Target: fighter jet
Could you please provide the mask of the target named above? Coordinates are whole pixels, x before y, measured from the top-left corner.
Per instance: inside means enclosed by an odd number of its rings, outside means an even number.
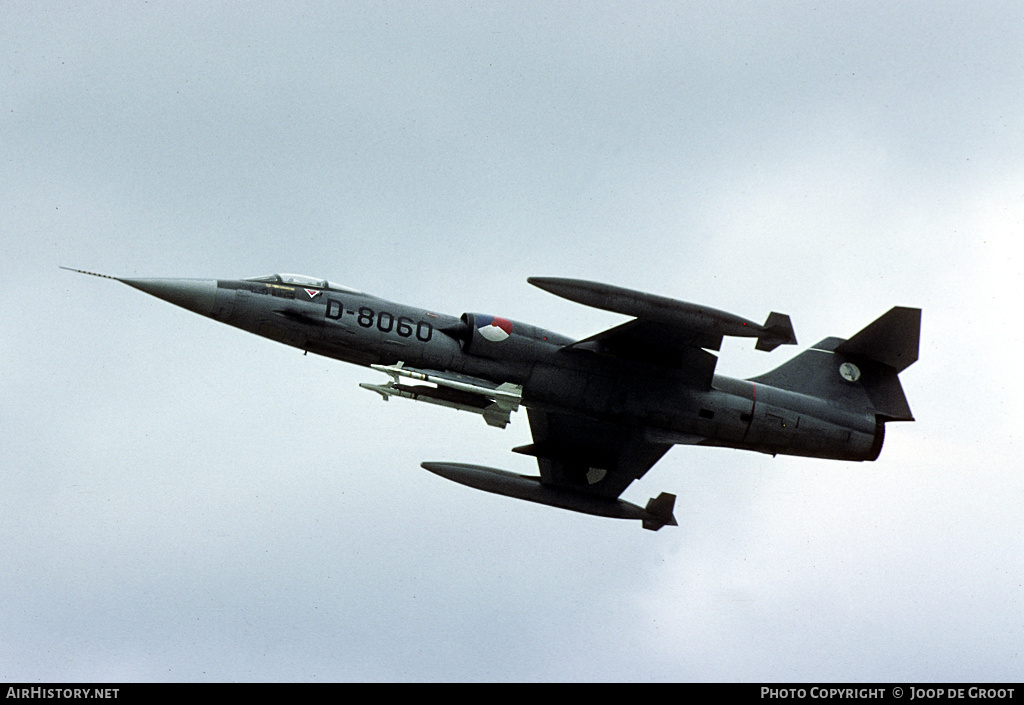
[[[767,351],[797,342],[789,317],[772,311],[763,324],[712,308],[601,283],[563,278],[532,277],[527,282],[570,301],[632,317],[627,322],[579,340],[500,316],[476,313],[453,316],[389,301],[330,281],[291,273],[235,280],[108,277],[186,309],[304,351],[371,368],[387,376],[383,382],[360,385],[387,400],[397,397],[479,414],[491,426],[504,428],[520,406],[525,407],[534,442],[511,450],[537,459],[540,475],[525,475],[458,462],[423,462],[422,467],[442,477],[489,492],[589,514],[640,521],[646,530],[676,525],[673,494],[664,492],[641,507],[619,498],[625,489],[649,470],[674,445],[696,445],[851,461],[873,461],[880,455],[887,422],[914,420],[897,375],[918,359],[921,309],[896,306],[848,339],[828,337],[768,373],[744,380],[715,374],[717,355],[725,336],[756,338],[756,350]]]

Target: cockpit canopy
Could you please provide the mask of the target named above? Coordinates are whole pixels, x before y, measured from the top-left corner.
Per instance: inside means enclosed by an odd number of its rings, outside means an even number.
[[[303,275],[293,274],[274,274],[264,276],[248,278],[244,281],[271,283],[288,284],[304,287],[326,289],[341,291],[352,293],[362,293],[355,289],[329,281]]]

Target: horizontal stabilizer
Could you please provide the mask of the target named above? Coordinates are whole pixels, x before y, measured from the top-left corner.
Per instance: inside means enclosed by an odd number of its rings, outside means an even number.
[[[894,307],[849,339],[838,346],[834,351],[846,355],[857,355],[890,366],[898,373],[918,360],[921,318],[921,309],[902,307]]]

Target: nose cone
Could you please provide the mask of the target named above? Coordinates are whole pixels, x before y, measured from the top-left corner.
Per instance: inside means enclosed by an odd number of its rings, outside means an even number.
[[[133,279],[121,278],[121,282],[166,301],[206,316],[212,316],[214,312],[217,289],[217,280],[160,278],[148,279]]]

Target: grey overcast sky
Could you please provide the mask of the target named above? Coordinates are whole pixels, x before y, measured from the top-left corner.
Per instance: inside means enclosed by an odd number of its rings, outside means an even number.
[[[0,263],[0,681],[668,680],[1018,681],[1024,669],[1024,566],[1020,310],[1024,297],[1024,7],[1018,2],[286,2],[4,2],[0,6]],[[525,284],[529,275],[584,277],[705,304],[760,321],[772,309],[790,314],[802,346],[830,335],[849,336],[895,304],[924,309],[921,360],[901,376],[918,422],[892,425],[877,463],[841,463],[679,446],[624,495],[638,504],[662,491],[676,492],[679,526],[651,534],[636,526],[474,492],[420,470],[421,460],[456,460],[533,473],[531,459],[507,452],[530,438],[523,413],[503,432],[463,413],[379,398],[357,386],[381,375],[287,348],[176,308],[117,283],[64,272],[58,264],[125,276],[238,278],[285,270],[328,278],[388,298],[452,313],[492,312],[583,338],[623,319],[558,299]],[[781,365],[793,348],[762,354],[743,341],[726,340],[717,371],[747,377]]]

